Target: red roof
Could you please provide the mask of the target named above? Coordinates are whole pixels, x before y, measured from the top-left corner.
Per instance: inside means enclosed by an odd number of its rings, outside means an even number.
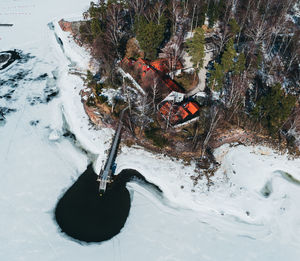
[[[190,102],[188,103],[184,106],[186,110],[187,109],[191,114],[195,115],[194,114],[198,112],[200,108],[197,103],[193,102]]]
[[[171,104],[169,102],[165,102],[167,103],[164,103],[162,107],[160,108],[160,112],[164,115],[166,116],[169,112],[171,107]]]
[[[147,61],[145,59],[139,58],[138,59],[136,62],[143,64],[147,64]]]
[[[178,113],[182,119],[184,119],[189,115],[187,111],[181,106],[180,106],[178,110]]]
[[[169,70],[166,64],[166,60],[164,59],[160,59],[156,60],[152,62],[151,63],[150,65],[152,66],[157,70],[162,72],[165,73],[169,72]]]
[[[162,58],[151,62],[150,65],[154,67],[155,69],[164,73],[166,73],[170,72],[169,64],[169,59],[167,58]],[[183,67],[182,63],[179,61],[177,61],[176,66],[176,70],[182,69]]]
[[[180,121],[182,121],[186,120],[188,116],[190,116],[194,115],[198,112],[200,108],[198,104],[195,102],[191,101],[184,105],[178,106],[173,107],[173,110],[171,114],[170,115],[170,111],[172,108],[171,104],[170,102],[166,102],[162,105],[160,109],[160,113],[165,116],[171,116],[170,121],[172,124],[176,124]]]
[[[141,74],[141,77],[144,78],[148,75],[147,72],[151,71],[154,73],[163,72],[165,75],[168,70],[166,63],[168,61],[165,59],[159,59],[154,61],[150,63],[150,66],[148,63],[145,59],[140,58],[136,61],[132,59],[125,57],[124,58],[121,63],[126,64],[132,66],[134,65],[134,70],[139,69]],[[164,76],[158,74],[163,80],[167,88],[168,88],[172,91],[181,92],[179,93],[184,93],[184,92],[181,87],[168,77],[164,77]],[[154,77],[154,75],[150,75],[150,77]]]
[[[167,87],[173,91],[179,92],[181,93],[183,92],[179,86],[172,80],[170,78],[166,78],[165,80],[164,78],[164,81]]]
[[[125,64],[132,65],[136,62],[135,61],[126,57],[124,57],[124,58],[121,62],[121,64]]]

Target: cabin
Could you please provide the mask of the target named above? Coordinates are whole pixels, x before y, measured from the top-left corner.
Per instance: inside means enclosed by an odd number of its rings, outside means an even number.
[[[170,73],[169,66],[169,59],[165,58],[161,58],[151,62],[150,65],[154,68],[159,72],[166,74]],[[183,69],[183,64],[179,61],[178,60],[175,66],[175,71],[182,69]]]
[[[140,58],[137,60],[125,57],[121,62],[121,66],[123,69],[131,74],[138,75],[138,78],[140,78],[140,83],[143,88],[147,89],[147,85],[148,85],[150,81],[156,77],[160,78],[162,82],[164,87],[168,89],[169,93],[173,91],[182,93],[186,92],[182,88],[167,75],[169,71],[167,64],[167,59],[160,59],[150,62],[144,59]]]
[[[188,121],[193,118],[199,114],[200,107],[197,102],[189,99],[188,101],[184,98],[185,90],[180,86],[168,76],[169,70],[168,63],[168,59],[158,59],[154,61],[150,62],[144,59],[140,58],[136,60],[129,58],[125,57],[121,62],[121,66],[127,73],[131,74],[134,79],[140,84],[144,91],[149,93],[151,90],[151,86],[153,83],[153,79],[158,78],[160,79],[160,85],[159,90],[161,97],[161,101],[158,106],[160,115],[171,123],[171,125],[176,125]],[[179,61],[175,68],[178,69],[182,68],[182,65]],[[181,99],[174,99],[175,96],[181,97]]]
[[[194,101],[189,101],[187,102],[185,101],[181,103],[173,104],[169,101],[164,101],[166,102],[163,102],[159,110],[160,113],[164,119],[169,120],[170,124],[172,125],[176,125],[187,121],[190,120],[198,115],[200,110],[200,107],[198,103]]]

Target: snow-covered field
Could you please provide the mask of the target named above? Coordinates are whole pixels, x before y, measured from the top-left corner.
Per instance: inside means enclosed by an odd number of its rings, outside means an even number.
[[[122,152],[117,159],[118,171],[127,168],[134,168],[164,191],[164,198],[133,182],[127,184],[132,196],[132,206],[126,225],[120,234],[111,240],[100,244],[80,245],[61,234],[53,218],[53,210],[58,199],[62,194],[86,168],[89,159],[95,159],[95,169],[99,170],[113,132],[108,129],[96,130],[91,127],[80,103],[79,91],[82,87],[82,80],[68,73],[69,69],[84,68],[88,63],[88,55],[68,39],[68,35],[57,28],[57,21],[62,17],[78,17],[89,4],[89,0],[42,1],[38,0],[0,0],[0,22],[14,24],[13,28],[0,28],[0,51],[16,49],[21,50],[23,59],[13,64],[0,73],[0,97],[0,107],[13,109],[6,117],[6,123],[0,127],[0,260],[56,260],[150,260],[217,260],[300,260],[300,211],[297,205],[300,195],[300,160],[290,160],[284,155],[278,155],[266,148],[242,147],[222,147],[216,153],[217,158],[222,164],[213,181],[215,185],[207,192],[206,180],[202,180],[194,187],[190,177],[194,175],[195,165],[187,166],[161,155],[153,155],[138,148],[122,148]],[[79,146],[74,146],[70,139],[63,137],[66,126],[76,135]],[[63,49],[58,45],[54,32],[63,40]],[[48,101],[49,94],[58,90],[59,94]],[[52,21],[56,30],[50,30],[47,24]],[[81,150],[80,146],[89,152],[88,156]]]

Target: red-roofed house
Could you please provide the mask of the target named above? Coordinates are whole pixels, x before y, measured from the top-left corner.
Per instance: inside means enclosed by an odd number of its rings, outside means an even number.
[[[198,112],[200,108],[198,104],[195,102],[188,102],[185,106],[184,104],[184,108],[188,111],[193,115],[197,113]]]
[[[169,97],[171,93],[184,93],[184,90],[165,73],[168,73],[167,59],[159,59],[149,63],[147,60],[140,58],[136,61],[128,58],[124,58],[121,63],[121,65],[126,71],[126,67],[130,74],[131,73],[137,77],[136,81],[140,81],[140,85],[146,92],[149,91],[149,85],[153,84],[152,81],[155,77],[160,77],[162,85],[160,91],[162,93],[164,93],[163,97]],[[162,116],[166,119],[173,125],[179,124],[189,120],[195,117],[199,111],[200,107],[196,102],[190,101],[185,103],[178,101],[180,103],[176,103],[176,101],[173,96],[172,103],[169,101],[162,102],[159,111]]]
[[[169,70],[167,64],[166,59],[160,59],[153,61],[149,64],[158,71],[165,74],[169,73]]]
[[[178,104],[173,104],[172,105],[170,101],[166,101],[162,103],[162,105],[159,110],[161,114],[161,115],[173,125],[176,125],[185,122],[194,118],[199,113],[200,107],[196,102],[192,101],[186,102],[188,103]]]
[[[172,91],[181,92],[179,93],[184,93],[184,92],[181,87],[172,80],[170,78],[167,78],[163,79],[163,80],[168,88]]]
[[[169,90],[170,92],[173,91],[177,92],[184,93],[184,90],[170,78],[166,75],[167,70],[168,71],[165,59],[159,59],[154,61],[150,63],[144,59],[140,58],[136,61],[125,57],[121,62],[121,66],[125,67],[129,67],[134,71],[139,73],[140,75],[142,88],[146,86],[149,79],[153,79],[156,77],[160,77],[162,81]]]

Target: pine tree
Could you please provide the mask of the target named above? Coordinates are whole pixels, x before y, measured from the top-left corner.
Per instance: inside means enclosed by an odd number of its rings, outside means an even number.
[[[236,20],[233,18],[234,19],[230,19],[229,24],[231,32],[235,35],[240,31],[240,28]]]
[[[223,83],[225,75],[222,65],[219,64],[215,62],[214,65],[214,69],[209,71],[211,75],[209,79],[209,87],[214,90],[218,91],[222,90],[223,86]]]
[[[229,71],[233,70],[234,66],[234,59],[237,55],[237,54],[234,47],[234,42],[232,38],[231,38],[226,45],[225,50],[222,56],[221,60],[221,64],[223,68],[222,68],[225,73],[229,72]]]
[[[208,6],[207,17],[208,15],[209,27],[211,28],[213,27],[217,19],[217,5],[214,1],[210,1]]]
[[[91,30],[93,37],[94,38],[95,38],[101,34],[102,33],[101,26],[101,25],[98,19],[94,18],[91,21]]]
[[[191,62],[192,61],[194,65],[197,69],[201,69],[203,66],[203,61],[205,53],[204,51],[205,46],[205,42],[204,31],[202,28],[199,27],[195,29],[195,32],[193,38],[189,39],[187,42],[187,48],[188,53],[192,56]]]
[[[238,74],[238,75],[243,73],[245,70],[246,58],[244,54],[245,53],[240,53],[235,64],[234,65],[234,74]]]
[[[150,59],[151,60],[155,59],[157,56],[157,51],[159,47],[162,43],[164,39],[164,35],[166,27],[166,21],[163,15],[162,17],[159,24],[157,24],[153,21],[149,22],[143,17],[136,17],[135,26],[136,37],[141,47],[145,53],[146,58]]]
[[[216,62],[214,64],[214,69],[213,69],[209,71],[211,75],[209,79],[209,87],[217,91],[221,91],[223,87],[225,76],[230,72],[238,75],[243,73],[245,69],[245,65],[246,61],[245,55],[242,53],[237,56],[237,53],[234,47],[234,42],[232,38],[231,38],[226,45],[225,50],[221,58],[221,64],[220,64]]]
[[[289,94],[286,95],[284,90],[281,87],[279,83],[277,83],[269,89],[267,94],[261,97],[257,102],[254,109],[253,108],[252,114],[257,120],[261,120],[261,123],[266,127],[267,127],[271,135],[275,135],[282,126],[292,111],[294,107],[296,102],[296,98]]]
[[[219,18],[222,18],[224,15],[225,10],[226,10],[225,6],[225,2],[224,0],[214,1],[216,0],[211,0],[209,3],[207,13],[209,23],[209,27],[212,28]]]

